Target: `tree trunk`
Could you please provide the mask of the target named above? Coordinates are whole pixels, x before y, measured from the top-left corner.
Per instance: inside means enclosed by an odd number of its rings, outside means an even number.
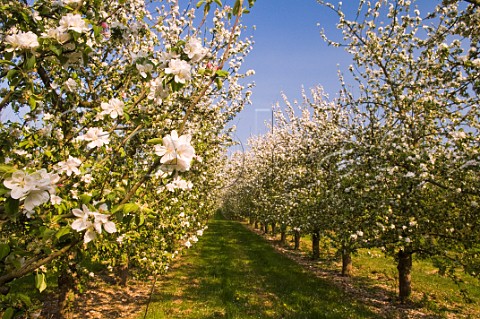
[[[294,248],[295,250],[299,250],[300,248],[300,237],[301,239],[300,232],[297,230],[295,230],[294,233],[294,243],[295,241]]]
[[[253,218],[254,217],[249,217],[249,223],[251,226],[254,225],[254,221],[255,222]]]
[[[281,234],[280,243],[281,245],[285,245],[286,243],[286,232],[285,230],[281,230]]]
[[[255,220],[254,224],[254,228],[257,229],[259,228],[259,224],[257,220]]]
[[[398,259],[398,264],[397,266],[399,278],[399,296],[401,303],[405,303],[409,298],[411,294],[411,280],[412,258],[412,253],[407,251],[400,250],[397,255]]]
[[[352,262],[351,253],[348,249],[344,248],[343,250],[342,248],[342,276],[346,276],[347,277],[351,276],[352,272]]]
[[[121,258],[121,264],[118,266],[117,271],[117,277],[118,277],[117,281],[121,286],[126,287],[129,275],[129,259],[127,255],[123,254]]]
[[[274,221],[271,225],[272,233],[273,236],[276,236],[276,224]]]
[[[72,271],[73,266],[69,269],[62,270],[57,280],[59,293],[58,298],[58,314],[60,319],[70,319],[72,316],[72,310],[73,304],[75,297],[75,290],[76,281]]]
[[[268,223],[264,223],[264,234],[268,234]]]
[[[315,260],[319,259],[320,255],[320,234],[319,230],[314,230],[312,233],[312,256],[313,260]]]

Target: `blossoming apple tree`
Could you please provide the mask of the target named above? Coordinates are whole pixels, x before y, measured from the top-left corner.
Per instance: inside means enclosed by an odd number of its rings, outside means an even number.
[[[82,271],[80,264],[86,259],[113,267],[132,265],[144,270],[144,274],[163,271],[172,257],[183,247],[188,247],[198,240],[214,207],[217,164],[222,148],[230,139],[226,124],[248,101],[249,92],[245,91],[242,80],[246,75],[239,70],[251,46],[251,39],[242,37],[241,15],[253,2],[234,1],[230,7],[218,1],[169,1],[149,2],[137,0],[110,1],[62,0],[39,0],[35,1],[5,1],[0,6],[0,71],[1,75],[0,104],[3,119],[0,128],[1,149],[0,156],[0,290],[6,295],[17,278],[35,273],[37,289],[44,290],[46,286],[46,273],[54,270],[70,276],[80,276],[89,270]]]
[[[319,1],[340,18],[337,26],[343,33],[343,43],[327,40],[330,45],[342,46],[352,55],[353,63],[348,70],[357,88],[353,91],[341,77],[343,89],[334,103],[339,110],[337,117],[345,119],[337,121],[335,117],[314,116],[302,126],[294,127],[294,115],[283,126],[285,134],[298,146],[295,153],[288,153],[284,156],[295,158],[297,173],[299,194],[313,194],[306,199],[292,197],[311,223],[324,233],[328,233],[336,246],[346,253],[344,266],[348,264],[348,253],[359,247],[378,247],[396,259],[399,278],[399,299],[404,303],[411,294],[411,272],[413,256],[428,257],[444,271],[448,270],[452,275],[460,266],[472,275],[478,275],[478,269],[479,157],[479,36],[479,3],[475,1],[445,1],[438,5],[431,5],[431,12],[421,12],[414,1],[394,1],[381,0],[373,2],[360,1],[359,6],[350,19],[341,6]],[[321,100],[314,101],[307,108],[329,112],[314,104],[321,104]],[[314,210],[307,210],[308,200],[313,201]],[[310,174],[298,174],[312,167]],[[319,182],[317,190],[311,180]],[[279,180],[272,188],[283,184]],[[297,134],[304,131],[310,134]]]

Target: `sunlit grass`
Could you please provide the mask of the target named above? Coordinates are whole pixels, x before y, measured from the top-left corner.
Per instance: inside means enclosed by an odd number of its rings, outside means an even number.
[[[416,259],[414,254],[412,273],[412,300],[415,305],[442,318],[480,318],[480,281],[459,271],[457,273],[460,282],[455,282],[449,277],[440,275],[430,260],[424,260]],[[353,256],[353,274],[351,283],[356,286],[367,291],[373,291],[381,289],[384,294],[390,298],[390,302],[395,303],[397,298],[398,286],[396,263],[392,257],[387,257],[380,249],[362,249]],[[317,263],[317,267],[341,273],[341,262],[340,258],[329,244],[327,240],[323,240],[320,259]],[[311,239],[308,235],[301,238],[300,250],[307,256],[311,255]],[[288,244],[293,247],[293,242]]]
[[[157,284],[157,289],[149,308],[147,319],[172,318],[240,318],[244,319],[253,318],[375,318],[378,317],[358,302],[349,298],[340,290],[327,281],[317,278],[289,259],[278,253],[259,236],[249,231],[239,223],[217,218],[211,222],[208,230],[197,246],[189,250],[173,268],[168,275]]]

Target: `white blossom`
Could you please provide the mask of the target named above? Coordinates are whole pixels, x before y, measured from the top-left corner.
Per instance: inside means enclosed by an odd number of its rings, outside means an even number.
[[[174,75],[174,78],[175,82],[184,84],[185,83],[191,79],[191,66],[188,62],[178,59],[172,59],[169,63],[168,68],[165,69],[165,73]]]
[[[156,155],[161,156],[161,162],[166,168],[175,169],[182,172],[186,171],[190,169],[191,161],[195,155],[195,151],[191,144],[191,135],[183,135],[178,138],[178,134],[174,129],[170,135],[166,135],[163,139],[163,145],[155,145],[155,151]]]
[[[6,36],[4,42],[9,46],[5,49],[8,53],[16,50],[35,50],[39,45],[38,39],[37,35],[30,31],[26,32],[20,32],[16,34]]]
[[[124,106],[124,102],[117,98],[113,98],[108,101],[108,103],[102,102],[101,105],[102,111],[103,109],[102,114],[106,114],[110,116],[113,120],[114,119],[120,116],[123,116],[124,112],[123,110]]]
[[[60,172],[64,172],[69,176],[71,176],[73,172],[75,175],[79,175],[80,173],[79,167],[82,163],[80,159],[70,156],[66,159],[68,160],[57,163],[57,170]]]
[[[89,29],[84,21],[81,16],[82,15],[69,13],[68,14],[62,17],[59,22],[60,29],[64,32],[69,31],[74,31],[78,33],[83,33],[88,31]]]
[[[88,141],[87,147],[91,149],[97,147],[101,147],[104,145],[109,144],[109,133],[103,131],[103,128],[93,127],[88,129],[86,134],[77,137],[77,140],[82,141]]]

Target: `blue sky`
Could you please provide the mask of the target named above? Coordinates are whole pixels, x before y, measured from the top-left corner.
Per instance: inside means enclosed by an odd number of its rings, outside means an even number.
[[[341,48],[330,47],[320,38],[320,30],[322,26],[332,38],[338,38],[342,34],[335,27],[337,20],[336,15],[330,10],[320,5],[314,0],[257,0],[250,13],[243,17],[243,24],[249,27],[256,26],[256,30],[251,31],[255,42],[254,49],[247,57],[243,66],[244,70],[254,69],[256,74],[250,78],[256,83],[252,97],[253,106],[246,106],[233,122],[237,127],[237,138],[244,143],[250,135],[261,134],[265,132],[264,121],[271,118],[270,110],[272,105],[278,101],[282,102],[281,92],[285,93],[291,100],[300,98],[302,86],[308,89],[319,84],[323,86],[326,91],[332,98],[340,88],[337,73],[339,69],[345,71],[350,63],[350,56]]]
[[[266,130],[264,122],[271,121],[271,106],[277,102],[282,103],[281,92],[285,93],[291,101],[300,99],[302,86],[307,90],[320,84],[331,98],[335,97],[340,88],[337,72],[342,71],[346,77],[347,84],[355,84],[348,79],[348,66],[352,63],[351,56],[345,52],[343,48],[328,46],[320,36],[320,29],[324,28],[328,37],[333,40],[340,41],[342,37],[341,30],[336,29],[337,15],[331,10],[319,4],[314,0],[257,0],[250,13],[243,17],[243,24],[249,27],[256,26],[256,30],[252,32],[255,43],[253,51],[247,56],[243,66],[244,70],[253,69],[257,72],[251,79],[256,83],[251,100],[254,105],[248,106],[236,117],[233,124],[237,126],[236,140],[242,142],[246,148],[246,141],[250,135],[263,134]],[[437,0],[415,0],[423,16],[441,2]],[[359,0],[344,0],[342,8],[347,14],[347,18],[352,18],[358,7]],[[340,0],[330,0],[336,5]]]

